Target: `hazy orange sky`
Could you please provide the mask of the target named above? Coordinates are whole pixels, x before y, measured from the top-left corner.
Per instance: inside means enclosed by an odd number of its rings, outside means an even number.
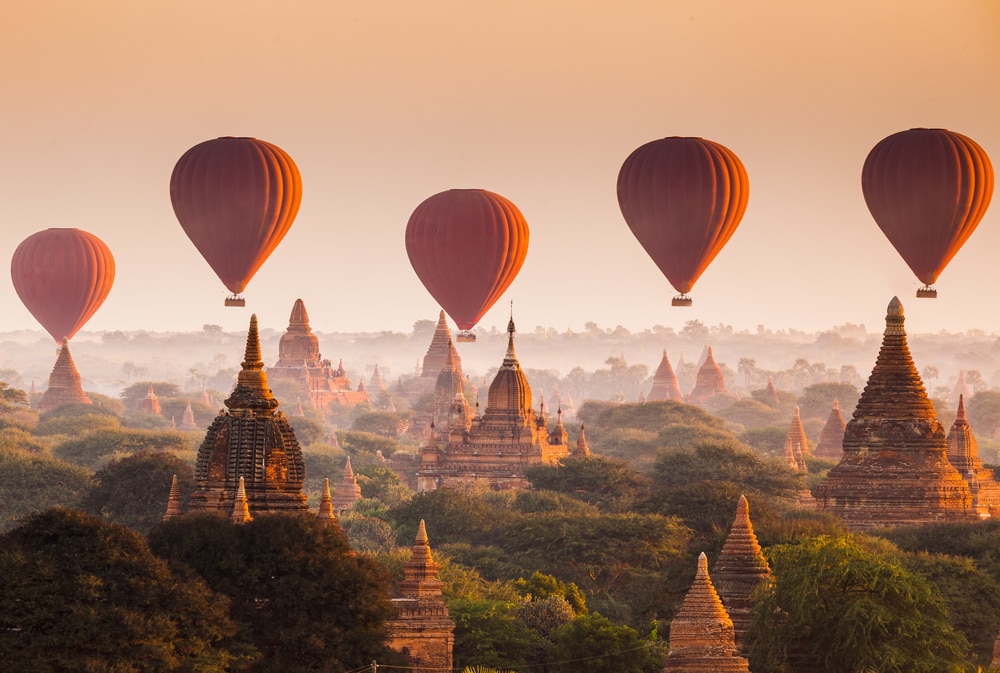
[[[174,0],[170,2],[37,0],[7,4],[0,32],[3,138],[0,166],[4,264],[24,237],[47,227],[80,227],[102,237],[117,258],[116,287],[84,330],[198,330],[206,322],[243,330],[254,311],[264,326],[283,329],[295,297],[304,298],[315,329],[327,331],[409,330],[416,320],[437,318],[437,306],[411,270],[402,240],[408,216],[426,196],[450,188],[487,188],[516,202],[532,227],[529,254],[517,280],[479,326],[504,325],[511,298],[519,328],[581,329],[586,321],[638,330],[657,324],[681,328],[686,321],[818,330],[849,322],[880,330],[886,305],[895,293],[904,301],[909,331],[1000,329],[1000,194],[970,240],[938,279],[938,300],[914,299],[918,282],[870,218],[859,185],[867,151],[890,133],[918,126],[949,128],[977,140],[1000,169],[1000,3],[995,0],[789,1],[507,2],[268,2],[253,0]],[[175,160],[197,142],[224,135],[250,135],[278,144],[294,158],[303,176],[303,205],[287,238],[247,287],[247,309],[223,308],[226,291],[184,235],[169,206],[168,183]],[[633,149],[649,140],[672,135],[704,137],[726,145],[742,159],[750,179],[750,202],[740,228],[694,288],[692,309],[670,308],[673,290],[631,234],[618,209],[615,184],[620,164]],[[0,286],[1,331],[39,328],[7,281]]]

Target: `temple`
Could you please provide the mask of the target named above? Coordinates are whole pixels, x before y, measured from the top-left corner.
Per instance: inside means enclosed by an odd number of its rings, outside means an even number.
[[[780,403],[780,401],[777,392],[773,383],[773,378],[769,375],[767,385],[765,389],[765,397],[776,405]]]
[[[148,391],[142,402],[141,409],[143,413],[158,415],[162,415],[161,405],[157,396],[154,391],[152,382],[150,382]]]
[[[212,422],[198,451],[195,472],[196,487],[190,498],[189,511],[232,511],[239,489],[245,493],[249,513],[308,510],[303,489],[305,470],[302,454],[293,430],[284,416],[277,408],[279,404],[269,389],[261,355],[256,314],[250,320],[244,360],[234,389],[225,403],[226,408]]]
[[[978,443],[967,420],[964,403],[964,396],[960,396],[956,417],[947,436],[949,462],[955,467],[969,486],[972,497],[972,506],[979,518],[990,518],[1000,516],[1000,484],[997,483],[993,469],[985,468],[978,454]]]
[[[190,400],[188,400],[186,407],[182,415],[182,419],[178,429],[188,431],[200,429],[196,422]]]
[[[968,485],[948,460],[948,444],[943,426],[937,418],[912,359],[906,342],[903,307],[895,296],[888,306],[882,346],[871,374],[844,435],[842,458],[817,488],[818,508],[840,517],[848,528],[854,530],[975,519],[972,495]]]
[[[68,346],[68,340],[63,339],[55,364],[49,378],[49,384],[38,405],[37,410],[42,413],[66,404],[92,404],[91,400],[87,397],[82,388],[80,375],[71,356]]]
[[[443,583],[437,577],[438,564],[432,559],[424,522],[421,519],[410,559],[404,565],[404,578],[397,586],[399,597],[392,600],[395,616],[386,623],[389,634],[388,646],[407,656],[411,663],[410,671],[451,671],[453,664],[453,650],[455,625],[442,598]]]
[[[460,357],[453,342],[444,311],[442,310],[431,341],[423,359],[418,376],[406,382],[406,395],[412,401],[429,392],[433,391],[436,384],[439,373],[449,365],[449,359],[454,370],[460,379],[464,379]]]
[[[463,416],[462,422],[467,428],[474,415],[466,400],[464,383],[459,366],[450,350],[446,355],[445,363],[437,375],[435,382],[431,401],[410,425],[408,433],[414,437],[426,437],[432,424],[439,428],[443,423],[449,424],[456,420],[451,418],[453,410]]]
[[[823,427],[817,444],[813,453],[818,458],[830,459],[839,461],[843,453],[843,440],[846,427],[839,405],[839,401],[835,399],[827,420]]]
[[[786,435],[786,452],[788,447],[790,447],[796,464],[796,468],[799,473],[806,473],[807,469],[804,459],[809,451],[808,442],[804,428],[801,421],[799,406],[795,406],[793,414],[793,418],[790,422],[789,429]]]
[[[463,405],[465,400],[456,395],[446,423],[436,424],[429,431],[429,438],[421,451],[421,462],[417,474],[417,491],[429,491],[437,488],[484,484],[494,489],[514,489],[527,487],[528,483],[524,475],[524,467],[536,464],[553,464],[570,454],[565,438],[558,433],[562,425],[557,422],[555,433],[549,433],[543,405],[537,415],[532,406],[532,392],[514,350],[514,324],[512,319],[508,325],[508,347],[503,361],[489,389],[487,408],[483,414],[470,417]]]
[[[706,554],[700,553],[695,579],[680,608],[670,624],[669,640],[670,650],[663,669],[663,673],[749,673],[749,661],[741,656],[735,643],[734,626],[713,585],[709,574]]]
[[[318,337],[312,332],[304,303],[301,299],[296,299],[290,315],[288,328],[279,341],[279,359],[273,367],[268,368],[269,375],[275,379],[290,379],[304,384],[311,404],[322,412],[340,406],[352,407],[368,400],[368,396],[359,385],[359,390],[353,390],[344,370],[342,360],[335,369],[329,359],[322,359],[319,349]]]
[[[750,622],[751,596],[755,589],[770,576],[770,569],[755,535],[749,515],[748,501],[745,496],[741,495],[738,502],[736,516],[730,532],[712,571],[714,585],[733,624],[736,647],[742,647],[743,639]]]
[[[345,511],[351,509],[354,505],[361,497],[361,489],[357,482],[356,478],[351,465],[350,456],[348,456],[346,461],[341,480],[334,492],[331,502],[334,511]]]
[[[722,371],[714,359],[711,347],[708,347],[704,361],[697,373],[696,384],[688,397],[688,403],[697,406],[704,406],[713,395],[727,392]]]
[[[649,401],[663,401],[670,400],[679,402],[683,402],[683,396],[680,389],[676,375],[668,359],[666,350],[664,348],[661,361],[654,375],[652,386],[646,398]]]

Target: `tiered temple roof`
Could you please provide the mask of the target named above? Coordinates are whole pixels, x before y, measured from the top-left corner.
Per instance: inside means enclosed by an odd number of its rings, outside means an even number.
[[[814,455],[819,458],[838,460],[843,456],[843,441],[846,425],[839,406],[839,401],[835,399],[827,420],[821,431],[819,439],[814,451]]]
[[[361,489],[357,482],[356,478],[351,465],[350,456],[348,456],[346,461],[341,480],[336,488],[332,497],[332,506],[335,511],[343,511],[351,509],[354,505],[361,497]]]
[[[414,399],[433,390],[439,373],[448,366],[448,359],[451,358],[454,370],[460,378],[464,378],[461,365],[461,359],[453,342],[443,309],[439,315],[439,319],[427,351],[423,359],[420,375],[408,382],[406,388],[408,397]]]
[[[142,402],[141,410],[145,413],[159,415],[162,413],[161,406],[157,395],[155,394],[152,382],[150,381],[148,391]]]
[[[972,494],[973,507],[980,518],[989,518],[993,516],[1000,516],[1000,486],[992,469],[985,468],[978,454],[978,444],[967,419],[964,404],[964,396],[960,396],[955,420],[951,427],[947,436],[949,461],[959,472],[968,485]]]
[[[375,362],[373,369],[368,388],[375,393],[387,391],[387,388],[381,374],[378,364]]]
[[[666,350],[664,348],[661,361],[654,375],[653,384],[646,399],[650,401],[663,401],[670,400],[682,402],[683,398],[675,373],[669,361]]]
[[[392,600],[395,616],[386,623],[389,634],[388,645],[394,650],[405,653],[409,657],[412,671],[450,671],[453,665],[454,623],[442,598],[443,583],[437,578],[438,565],[432,558],[424,521],[421,519],[410,559],[404,565],[404,578],[397,586],[399,597]]]
[[[528,485],[523,471],[525,466],[542,463],[551,464],[568,455],[568,448],[565,444],[551,445],[544,420],[533,410],[531,389],[518,361],[514,347],[514,324],[512,319],[508,325],[508,347],[503,361],[489,389],[487,408],[481,417],[476,416],[466,430],[455,424],[442,431],[436,424],[430,433],[430,439],[421,451],[421,463],[418,473],[418,491],[430,491],[442,486],[455,486],[485,483],[494,488],[522,488]]]
[[[883,342],[877,360],[851,420],[846,427],[841,462],[830,471],[817,490],[818,509],[836,514],[851,529],[860,530],[880,526],[914,525],[952,520],[967,520],[975,517],[969,486],[948,460],[948,444],[944,430],[926,393],[907,346],[902,303],[895,296],[888,306]]]
[[[751,602],[750,597],[756,587],[770,576],[770,569],[755,535],[749,515],[748,501],[742,494],[738,502],[736,516],[730,532],[712,571],[714,585],[733,623],[736,646],[742,648],[742,642],[750,621]]]
[[[801,421],[799,406],[795,406],[793,414],[786,437],[786,444],[790,445],[797,465],[797,471],[803,473],[807,471],[804,457],[809,454],[808,442],[804,428]]]
[[[82,389],[81,378],[69,351],[67,339],[63,339],[55,364],[49,378],[49,384],[39,403],[37,408],[40,414],[65,404],[93,404]]]
[[[680,608],[671,622],[669,640],[670,652],[665,662],[663,673],[749,673],[748,660],[741,656],[735,642],[733,624],[711,581],[708,570],[707,558],[703,552],[699,557],[695,579]]]
[[[277,408],[279,403],[269,390],[261,356],[256,314],[250,320],[244,360],[232,393],[225,403],[226,409],[213,421],[198,452],[195,472],[196,488],[192,494],[189,509],[193,511],[228,511],[232,509],[238,488],[244,488],[250,513],[308,510],[302,489],[305,477],[305,467],[301,451],[293,430],[284,416]]]
[[[697,406],[703,406],[713,395],[727,392],[723,373],[714,358],[711,347],[708,346],[704,362],[699,369],[696,380],[696,385],[688,397],[688,403]]]
[[[451,418],[453,407],[457,403],[461,406],[458,398],[465,402],[465,392],[463,378],[453,355],[448,351],[444,366],[438,373],[433,390],[433,398],[420,415],[413,421],[408,431],[413,437],[425,437],[431,424],[442,427],[449,425],[455,420]],[[466,401],[463,409],[459,409],[464,417],[465,431],[471,425],[472,417],[472,412]]]

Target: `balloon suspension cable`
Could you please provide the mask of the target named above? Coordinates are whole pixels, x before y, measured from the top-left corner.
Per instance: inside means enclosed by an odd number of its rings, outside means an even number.
[[[693,301],[691,297],[684,293],[672,298],[671,305],[676,306],[688,307],[692,306]]]
[[[245,299],[241,295],[237,294],[233,294],[225,299],[224,305],[228,307],[245,307]]]
[[[937,298],[937,290],[929,285],[925,285],[916,291],[916,298]]]

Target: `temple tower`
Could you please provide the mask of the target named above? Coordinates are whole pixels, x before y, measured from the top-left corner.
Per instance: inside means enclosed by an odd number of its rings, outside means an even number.
[[[708,347],[706,353],[704,362],[699,369],[696,380],[696,384],[688,398],[688,403],[697,406],[704,406],[710,397],[716,394],[727,392],[722,372],[714,358],[711,347]]]
[[[712,571],[714,585],[733,623],[736,646],[742,648],[742,642],[750,621],[750,613],[752,605],[750,598],[755,588],[770,576],[770,568],[763,554],[753,529],[749,515],[747,498],[741,495],[739,500],[735,519],[730,532]]]
[[[62,405],[69,404],[93,404],[82,389],[81,378],[69,351],[67,339],[63,339],[55,364],[49,378],[49,384],[40,401],[37,408],[40,414]]]
[[[404,565],[404,578],[397,586],[399,597],[392,600],[395,616],[387,622],[389,637],[388,645],[393,649],[406,655],[410,660],[414,672],[451,670],[453,665],[452,657],[455,625],[441,596],[443,584],[437,577],[438,565],[432,558],[424,523],[421,519],[410,559]]]
[[[818,509],[836,514],[851,530],[974,519],[971,491],[961,475],[948,461],[948,445],[944,430],[926,393],[907,346],[902,305],[895,296],[888,307],[882,345],[874,367],[844,435],[842,460],[828,474],[817,490]]]
[[[351,509],[354,505],[361,497],[361,489],[357,482],[351,464],[350,457],[348,455],[342,475],[342,479],[336,488],[332,497],[332,506],[335,511],[343,511]]]
[[[821,431],[819,440],[813,454],[818,458],[831,459],[839,461],[843,453],[843,440],[846,427],[839,405],[839,401],[835,399],[828,418]]]
[[[188,400],[186,407],[182,415],[182,420],[179,429],[187,431],[198,430],[190,400]]]
[[[985,468],[978,454],[978,444],[967,419],[964,404],[964,396],[959,396],[957,415],[947,435],[949,461],[959,472],[970,488],[974,510],[981,519],[1000,515],[1000,484],[998,484],[993,470]]]
[[[305,476],[305,468],[300,447],[286,418],[277,408],[279,403],[269,390],[261,356],[256,314],[250,321],[244,360],[234,389],[225,403],[226,409],[213,421],[198,452],[195,472],[196,488],[192,494],[189,509],[193,511],[228,511],[232,509],[238,488],[243,488],[250,513],[307,510],[306,496],[302,492]]]
[[[141,409],[143,413],[161,415],[162,412],[160,403],[158,397],[154,391],[152,382],[150,381],[148,391],[142,402]]]
[[[733,623],[726,611],[711,581],[708,570],[707,558],[703,552],[699,557],[695,579],[678,612],[671,622],[669,638],[670,650],[663,669],[663,673],[749,673],[748,660],[741,656],[735,644]]]
[[[461,359],[453,342],[443,309],[439,314],[439,318],[431,341],[422,362],[419,376],[409,382],[406,393],[413,399],[434,389],[439,374],[447,365],[450,356],[455,371],[460,378],[464,378],[461,365]]]
[[[791,445],[795,458],[799,472],[807,472],[804,458],[808,453],[808,441],[801,420],[799,407],[795,406],[793,414],[786,437],[786,442]]]
[[[773,383],[773,378],[769,375],[767,385],[765,391],[766,398],[774,403],[774,405],[778,405],[780,402],[777,392]]]
[[[661,361],[654,375],[653,384],[646,398],[649,401],[662,401],[671,400],[679,402],[683,402],[683,397],[674,371],[668,359],[666,350],[664,348]]]

